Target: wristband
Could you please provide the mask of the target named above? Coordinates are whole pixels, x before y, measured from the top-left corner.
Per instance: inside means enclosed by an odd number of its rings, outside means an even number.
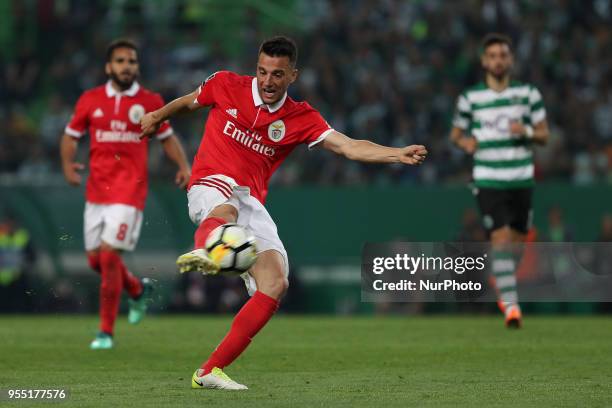
[[[524,137],[525,136],[527,138],[533,138],[534,134],[534,130],[532,126],[526,125],[525,127],[524,125],[525,131]]]

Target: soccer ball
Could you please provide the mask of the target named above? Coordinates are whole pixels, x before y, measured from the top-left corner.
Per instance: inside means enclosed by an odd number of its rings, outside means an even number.
[[[208,237],[205,244],[206,249],[210,258],[220,265],[220,273],[227,275],[238,275],[248,271],[253,265],[257,258],[257,252],[255,242],[255,238],[243,228],[233,223],[228,223],[215,228]]]

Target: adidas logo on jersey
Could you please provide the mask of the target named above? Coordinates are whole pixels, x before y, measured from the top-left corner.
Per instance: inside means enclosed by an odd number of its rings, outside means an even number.
[[[232,109],[227,109],[226,112],[227,113],[232,116],[232,117],[237,118],[238,112],[236,108],[230,108]]]
[[[92,116],[95,118],[102,117],[104,116],[103,111],[99,108],[97,108],[94,112]]]

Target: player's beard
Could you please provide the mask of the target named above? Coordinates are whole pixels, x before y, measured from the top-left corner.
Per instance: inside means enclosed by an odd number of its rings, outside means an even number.
[[[498,81],[501,82],[509,76],[510,69],[508,68],[504,68],[506,69],[493,70],[493,69],[488,71],[489,75],[490,75]]]
[[[123,90],[129,89],[137,78],[137,75],[134,75],[130,76],[128,80],[125,80],[121,79],[120,74],[119,75],[114,72],[111,72],[110,75],[111,80],[116,84]]]

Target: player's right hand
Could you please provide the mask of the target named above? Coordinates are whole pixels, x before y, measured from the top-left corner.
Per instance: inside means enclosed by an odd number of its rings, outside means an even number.
[[[149,112],[142,117],[140,121],[141,128],[141,132],[140,138],[149,137],[155,135],[159,128],[162,122],[157,119],[157,115],[155,115],[155,112]]]
[[[459,147],[467,153],[469,154],[473,154],[476,150],[478,146],[478,143],[475,137],[470,136],[468,137],[462,137],[457,143]]]
[[[82,180],[82,176],[77,172],[84,169],[86,167],[82,164],[77,162],[73,162],[64,166],[63,170],[65,178],[68,183],[73,186],[79,186]]]
[[[422,145],[411,145],[401,148],[400,149],[400,154],[399,158],[401,163],[412,165],[419,165],[423,163],[427,156],[428,150]]]

